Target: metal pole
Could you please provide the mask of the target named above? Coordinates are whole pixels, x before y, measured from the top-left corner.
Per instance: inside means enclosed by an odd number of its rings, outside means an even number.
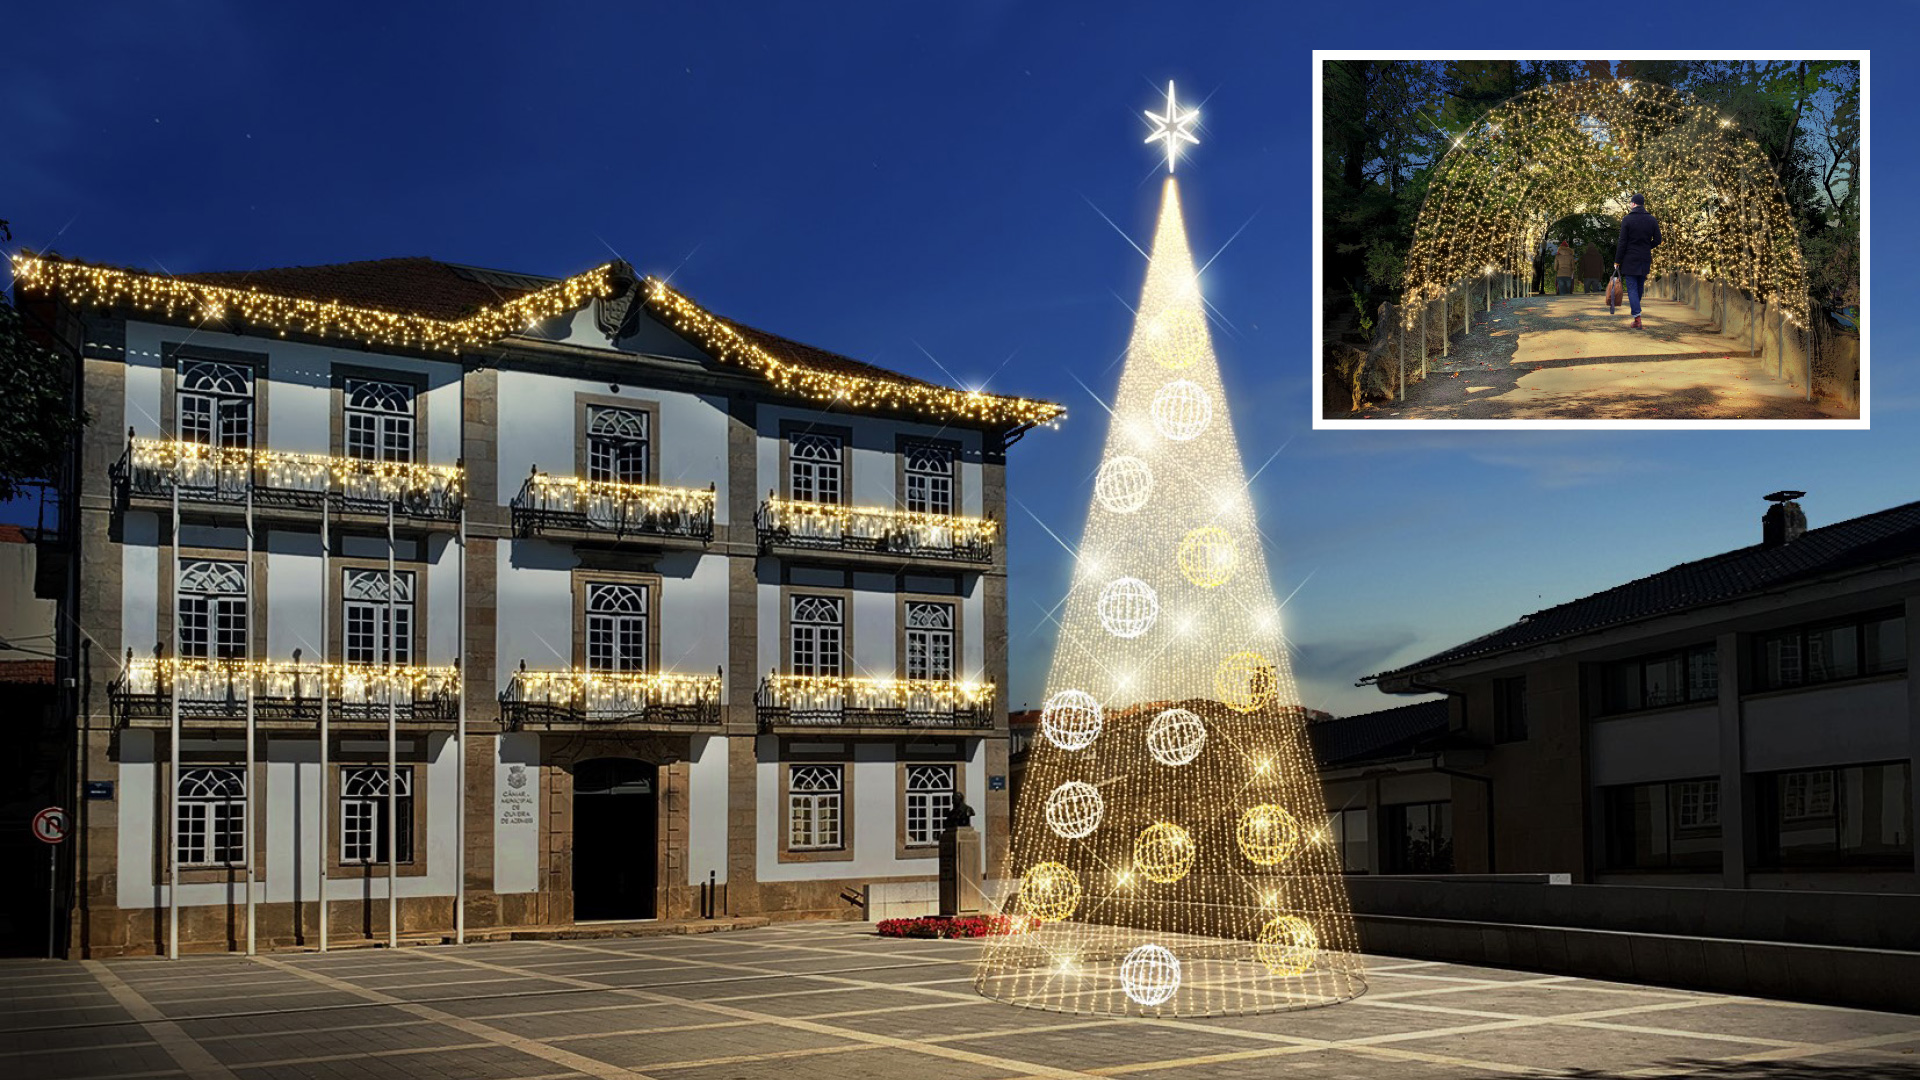
[[[1423,302],[1420,324],[1420,375],[1423,381],[1427,376],[1428,354],[1428,332],[1431,315],[1431,301]]]
[[[56,959],[56,939],[58,880],[58,856],[59,844],[49,844],[49,893],[47,935],[48,946],[47,953],[48,960]]]
[[[390,498],[387,510],[388,590],[386,650],[388,711],[387,740],[388,745],[387,792],[388,916],[388,947],[397,947],[397,703],[396,698],[397,666],[395,624],[395,602],[396,582],[394,526],[394,504]]]
[[[1440,312],[1442,323],[1442,348],[1441,355],[1443,359],[1447,357],[1450,334],[1450,319],[1448,309],[1448,295],[1444,290],[1440,300]]]
[[[246,914],[246,954],[251,956],[257,953],[255,887],[255,817],[258,810],[255,751],[256,719],[255,684],[257,676],[252,645],[257,615],[253,569],[254,551],[253,501],[255,462],[249,454],[246,484],[246,546],[245,571],[248,611],[245,646],[246,660],[245,769],[245,814],[243,822],[245,908]]]
[[[322,491],[320,621],[319,649],[321,658],[319,669],[319,759],[317,833],[318,886],[317,890],[319,951],[328,951],[328,891],[330,788],[330,705],[331,683],[328,617],[330,571],[330,492]]]
[[[466,624],[467,578],[466,524],[463,500],[461,505],[458,534],[460,583],[458,625],[459,642],[455,670],[458,686],[456,746],[456,840],[455,867],[456,885],[455,934],[456,944],[464,944],[466,927],[465,910],[466,889],[465,874],[466,865],[467,701],[466,669],[464,661]]]
[[[1403,401],[1406,393],[1405,384],[1406,362],[1405,364],[1406,331],[1403,319],[1400,319],[1398,350],[1398,370],[1399,398]],[[1396,312],[1396,316],[1402,316],[1403,312]]]
[[[171,667],[168,671],[167,687],[170,705],[170,750],[169,757],[167,853],[168,877],[168,958],[179,959],[179,865],[178,836],[181,724],[178,689],[175,678],[180,666],[180,579],[179,574],[180,550],[179,463],[177,453],[171,484],[172,510],[172,566],[171,571],[173,620]],[[156,664],[155,677],[157,688],[162,672],[162,667]]]

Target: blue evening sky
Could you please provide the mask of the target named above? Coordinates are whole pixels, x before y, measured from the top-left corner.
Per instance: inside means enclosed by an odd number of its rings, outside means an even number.
[[[1856,4],[1830,29],[1808,21],[1805,5],[1746,1],[1539,15],[1536,8],[1434,4],[461,4],[429,16],[395,4],[33,4],[10,11],[0,102],[0,209],[21,245],[166,271],[234,269],[412,255],[560,276],[620,255],[726,315],[909,373],[1066,402],[1069,423],[1030,434],[1010,456],[1012,706],[1039,700],[1052,638],[1043,617],[1065,587],[1070,557],[1040,526],[1077,538],[1106,425],[1092,392],[1111,394],[1145,264],[1114,227],[1146,242],[1160,174],[1141,117],[1170,78],[1205,101],[1203,143],[1181,168],[1190,235],[1203,260],[1227,245],[1206,275],[1207,296],[1233,327],[1215,336],[1242,444],[1263,518],[1306,704],[1346,714],[1398,703],[1352,680],[1494,628],[1531,610],[1758,539],[1763,493],[1801,487],[1814,525],[1920,498],[1920,381],[1912,367],[1915,209],[1902,195],[1916,167],[1909,97],[1916,78],[1913,6]],[[1874,47],[1871,176],[1896,180],[1877,204],[1878,272],[1871,432],[1315,432],[1311,430],[1311,48],[1405,49],[1758,50]]]

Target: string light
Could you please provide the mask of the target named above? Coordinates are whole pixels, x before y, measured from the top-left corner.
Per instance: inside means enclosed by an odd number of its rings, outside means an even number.
[[[716,704],[720,700],[722,681],[720,674],[690,674],[667,672],[597,671],[577,669],[520,671],[514,674],[502,699],[513,704],[555,706],[581,711],[587,717],[625,715],[642,712],[653,706],[698,706]]]
[[[989,939],[974,984],[987,997],[1019,1005],[1085,1015],[1213,1016],[1309,1007],[1349,999],[1365,988],[1337,847],[1300,843],[1283,855],[1289,821],[1301,832],[1328,819],[1289,668],[1258,522],[1244,493],[1246,476],[1220,381],[1173,182],[1168,182],[1129,350],[1111,406],[1111,421],[1057,635],[1038,738],[1030,749],[1007,860],[1020,886],[1009,910],[1032,912],[1068,871],[1078,885],[1071,917],[1059,916],[1032,933]],[[1261,930],[1280,914],[1302,919],[1320,943],[1299,974],[1282,978],[1259,950]],[[1153,413],[1172,371],[1193,388],[1161,398],[1195,403],[1194,417],[1162,404],[1163,422],[1207,417],[1182,441],[1158,430]],[[1264,862],[1251,860],[1236,835],[1245,812],[1279,807],[1285,818],[1260,810],[1248,838]],[[1076,798],[1094,787],[1102,800],[1099,822],[1089,830]]]
[[[897,712],[902,711],[935,711],[979,712],[991,708],[995,690],[993,683],[951,680],[899,679],[844,676],[782,674],[774,671],[762,682],[766,704],[798,710],[833,707],[851,711]]]
[[[907,536],[915,547],[984,547],[995,542],[1000,524],[991,518],[941,514],[871,506],[855,506],[771,497],[762,505],[766,528],[802,537],[838,536],[843,538],[878,541],[895,536]]]
[[[250,683],[256,699],[317,699],[323,695],[352,702],[384,704],[396,692],[405,691],[410,700],[422,697],[455,697],[461,689],[458,667],[349,663],[328,663],[246,659],[158,657],[129,659],[116,686],[123,695],[146,696],[174,694],[189,700],[223,699],[234,693],[244,697]]]
[[[1808,301],[1806,271],[1795,219],[1762,147],[1714,109],[1661,84],[1587,79],[1545,84],[1500,104],[1460,139],[1435,168],[1407,256],[1402,302],[1402,327],[1412,329],[1429,303],[1488,266],[1530,278],[1532,253],[1540,249],[1550,227],[1573,213],[1624,213],[1628,195],[1641,192],[1660,223],[1663,242],[1653,252],[1658,274],[1693,273],[1755,290],[1756,299],[1777,306],[1791,326],[1805,327]]]
[[[614,264],[606,264],[456,320],[272,293],[262,288],[216,285],[158,274],[87,264],[52,256],[19,253],[12,260],[16,286],[30,293],[64,295],[75,303],[105,307],[124,307],[166,318],[228,323],[238,329],[291,333],[363,344],[458,354],[494,344],[552,318],[571,314],[592,301],[616,295]],[[941,387],[907,378],[849,374],[779,359],[656,278],[641,281],[644,305],[719,361],[753,370],[783,392],[852,409],[905,411],[937,419],[1024,426],[1056,423],[1066,409],[1050,402]]]
[[[1283,915],[1271,920],[1263,926],[1258,937],[1255,954],[1274,976],[1287,977],[1301,975],[1311,969],[1318,951],[1318,938],[1311,923],[1297,916]]]
[[[1071,868],[1059,863],[1043,863],[1030,867],[1021,883],[1019,898],[1024,910],[1032,916],[1045,922],[1057,922],[1071,917],[1077,908],[1082,895],[1082,888],[1078,876]]]
[[[1277,866],[1286,860],[1301,844],[1301,829],[1297,819],[1282,806],[1263,804],[1248,808],[1241,815],[1235,833],[1236,843],[1250,861],[1261,866]]]
[[[1083,781],[1066,781],[1054,789],[1047,798],[1044,809],[1050,827],[1060,836],[1070,839],[1078,839],[1089,835],[1098,827],[1104,812],[1104,801],[1097,788]]]
[[[135,486],[144,490],[166,490],[160,480],[188,489],[203,488],[220,489],[230,483],[252,482],[270,489],[388,500],[411,495],[433,496],[442,501],[456,501],[464,495],[464,471],[457,467],[236,447],[220,447],[184,440],[134,437],[129,441],[128,460],[136,475]]]
[[[591,480],[576,477],[534,473],[529,477],[528,488],[539,501],[542,509],[563,513],[585,512],[590,515],[619,516],[629,518],[682,516],[699,517],[712,515],[716,501],[716,492],[711,488],[698,489]]]

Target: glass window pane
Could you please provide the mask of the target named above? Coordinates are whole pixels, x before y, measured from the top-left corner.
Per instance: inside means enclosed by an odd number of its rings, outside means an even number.
[[[1804,656],[1806,681],[1815,682],[1855,677],[1860,673],[1857,624],[1825,627],[1809,630],[1806,635]]]
[[[1907,650],[1903,616],[1891,616],[1868,621],[1865,627],[1865,669],[1869,674],[1905,670],[1907,666]]]

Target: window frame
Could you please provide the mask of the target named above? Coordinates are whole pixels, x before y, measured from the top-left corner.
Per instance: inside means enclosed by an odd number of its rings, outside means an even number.
[[[851,493],[853,483],[852,456],[853,434],[851,428],[788,420],[782,422],[779,429],[780,461],[779,492],[784,499],[796,502],[812,502],[841,506],[852,505]],[[815,437],[837,440],[839,452],[835,465],[838,473],[838,490],[836,498],[829,500],[800,496],[795,471],[799,459],[795,453],[796,438]],[[811,486],[818,487],[817,480]]]
[[[616,674],[651,671],[655,660],[650,645],[653,616],[650,590],[646,584],[618,581],[589,580],[583,583],[586,654],[585,669],[590,672]],[[600,663],[596,654],[600,652],[595,639],[605,630],[608,663]],[[632,597],[637,605],[637,610],[617,606],[623,597]],[[637,661],[628,649],[637,645]]]
[[[400,369],[336,363],[330,369],[330,451],[333,456],[344,459],[381,461],[385,458],[361,459],[349,451],[347,382],[361,381],[402,387],[409,391],[411,404],[411,463],[429,463],[429,409],[425,407],[431,387],[426,373]]]
[[[583,559],[589,564],[572,570],[572,655],[574,668],[581,671],[603,671],[590,666],[591,644],[589,603],[594,586],[625,586],[639,591],[645,598],[646,615],[644,620],[645,644],[645,667],[626,669],[606,669],[606,673],[658,671],[661,652],[661,605],[664,578],[658,574],[600,568],[598,564],[612,560],[598,552],[589,554]]]
[[[420,390],[408,380],[343,372],[341,378],[341,400],[342,456],[354,460],[395,463],[415,463],[419,458],[421,449],[418,438]],[[404,395],[406,406],[404,410],[354,404],[356,387],[378,387]],[[371,425],[372,453],[364,452],[367,448],[356,446],[355,418],[365,419]],[[401,448],[405,456],[396,456],[396,450]]]
[[[348,791],[358,777],[372,777],[384,787],[387,771],[386,763],[345,762],[336,767],[337,781],[332,809],[335,825],[333,851],[329,854],[335,866],[346,869],[388,866],[388,860],[379,854],[386,841],[385,817],[388,799],[384,792],[361,794]],[[411,867],[417,863],[421,801],[421,793],[415,781],[420,770],[415,762],[399,763],[395,771],[402,790],[396,797],[397,823],[401,828],[398,839],[403,856],[393,861],[400,867]],[[349,805],[364,806],[371,817],[372,845],[371,857],[349,859]]]
[[[849,785],[851,763],[844,761],[799,761],[783,758],[781,762],[782,776],[782,794],[781,855],[808,858],[852,857]],[[835,833],[830,843],[820,842],[820,811],[831,805]],[[799,809],[804,805],[809,809],[809,842],[796,843],[795,827]],[[809,775],[833,778],[833,787],[803,788],[798,785],[802,770],[812,771]]]
[[[356,578],[377,580],[384,588],[387,574],[386,566],[345,565],[340,567],[339,611],[341,643],[336,653],[344,663],[385,666],[389,638],[385,631],[388,605],[384,599],[354,597],[352,583]],[[395,626],[392,638],[395,665],[402,666],[414,664],[419,653],[416,647],[422,635],[419,588],[424,575],[410,566],[394,570],[399,594],[392,603]],[[353,620],[356,607],[375,612],[375,646],[369,658],[355,659]]]
[[[646,428],[643,478],[618,482],[653,485],[661,483],[660,460],[664,443],[664,433],[661,404],[657,400],[620,394],[574,393],[574,475],[583,480],[592,480],[592,423],[594,410],[603,409],[625,411],[644,415]]]
[[[1720,776],[1696,776],[1683,778],[1606,786],[1601,789],[1600,810],[1603,832],[1600,843],[1602,874],[1631,874],[1719,875],[1726,863],[1725,835],[1720,820],[1721,780]],[[1659,839],[1664,850],[1657,862],[1622,859],[1623,847],[1633,836],[1621,830],[1622,820],[1632,813],[1637,823],[1636,791],[1659,789],[1661,798],[1658,814],[1649,813],[1650,821],[1656,815],[1664,832]],[[1716,860],[1680,861],[1673,848],[1681,842],[1703,840],[1717,837]],[[1691,788],[1701,805],[1706,804],[1709,790],[1714,808],[1713,821],[1686,822],[1683,814]]]
[[[812,677],[844,677],[853,667],[850,653],[852,596],[848,589],[794,587],[784,591],[782,611],[784,671],[792,675]],[[798,635],[802,626],[821,628],[833,627],[837,636],[836,648],[829,648],[817,638],[811,649],[811,658],[802,671]],[[803,623],[797,617],[801,603],[808,601],[826,602],[835,606],[839,617],[837,622],[810,620]],[[829,655],[832,659],[831,671],[825,661]]]
[[[1914,858],[1913,769],[1908,759],[1827,765],[1749,774],[1755,793],[1755,871],[1764,873],[1911,872]],[[1864,782],[1866,770],[1892,771],[1904,781],[1904,797],[1899,800],[1904,845],[1890,851],[1864,854],[1852,853],[1840,845],[1849,827],[1848,812],[1853,800],[1849,792],[1848,775],[1858,772]],[[1804,853],[1813,847],[1801,844],[1802,852],[1784,851],[1780,835],[1786,826],[1813,827],[1830,821],[1835,840],[1829,857],[1810,857]],[[1789,818],[1787,797],[1781,781],[1797,776],[1808,777],[1807,796],[1813,795],[1816,777],[1826,776],[1825,808],[1803,808],[1801,813]]]
[[[245,869],[248,864],[245,846],[247,838],[246,819],[251,807],[251,790],[244,763],[220,762],[181,762],[174,797],[174,842],[169,856],[182,872],[194,871],[219,873]],[[224,825],[227,835],[224,845],[227,857],[214,859],[183,859],[182,844],[189,834],[183,819],[190,806],[206,807],[204,835],[211,838],[215,831],[216,806],[226,806]],[[202,774],[225,773],[229,781],[239,784],[239,796],[213,797],[183,794],[183,788]],[[211,854],[211,839],[201,847],[201,854]],[[236,850],[241,858],[231,857]]]
[[[898,461],[897,480],[897,503],[902,509],[912,512],[953,516],[962,514],[961,466],[963,461],[962,444],[953,440],[904,434],[897,437],[896,456]],[[916,452],[924,453],[930,451],[945,455],[947,466],[945,473],[914,469],[913,465]],[[944,476],[946,483],[945,508],[939,508],[933,490],[932,479]],[[926,490],[918,494],[925,505],[916,506],[916,477],[927,478]]]
[[[169,584],[168,595],[172,600],[172,635],[174,655],[182,659],[244,659],[251,655],[255,639],[250,594],[255,591],[252,570],[242,553],[237,557],[192,553],[174,555],[178,566],[178,580]],[[216,565],[238,567],[241,587],[238,591],[189,588],[187,578],[200,567]],[[189,632],[187,620],[190,603],[205,604],[204,625],[199,632],[206,639],[195,644]],[[233,644],[232,609],[238,607],[238,645]]]
[[[901,594],[898,606],[900,630],[899,653],[901,678],[909,680],[958,681],[962,667],[961,654],[964,643],[961,633],[961,598]],[[944,628],[915,627],[912,622],[916,606],[946,608],[948,625]],[[937,674],[934,662],[938,637],[944,635],[946,641],[946,668],[944,674]],[[925,668],[921,674],[915,674],[916,634],[926,637],[923,647]]]
[[[1384,835],[1388,842],[1382,852],[1382,872],[1388,874],[1440,875],[1458,873],[1458,863],[1454,848],[1455,838],[1451,799],[1389,804],[1381,808],[1387,824]],[[1435,813],[1442,808],[1445,814],[1446,869],[1414,869],[1407,858],[1410,838],[1408,831],[1408,812],[1415,809],[1426,810],[1431,822]]]
[[[1698,707],[1719,701],[1721,673],[1719,669],[1718,647],[1714,641],[1655,651],[1598,663],[1598,715],[1607,717],[1629,715],[1660,710]],[[1680,699],[1648,704],[1647,672],[1656,664],[1679,661],[1678,682]],[[1614,674],[1629,668],[1635,671],[1636,701],[1630,705],[1615,698]],[[1709,669],[1714,677],[1710,688],[1706,687],[1699,673]]]
[[[1752,634],[1753,693],[1786,692],[1899,675],[1907,672],[1905,649],[1892,650],[1890,660],[1875,664],[1869,652],[1869,628],[1890,622],[1899,624],[1902,644],[1910,632],[1902,608],[1878,608],[1841,617],[1797,623]],[[1808,643],[1811,635],[1845,628],[1851,630],[1855,670],[1848,674],[1832,674],[1816,678],[1811,676]],[[1793,680],[1775,679],[1770,654],[1773,644],[1789,639],[1797,646],[1794,662],[1801,674]]]

